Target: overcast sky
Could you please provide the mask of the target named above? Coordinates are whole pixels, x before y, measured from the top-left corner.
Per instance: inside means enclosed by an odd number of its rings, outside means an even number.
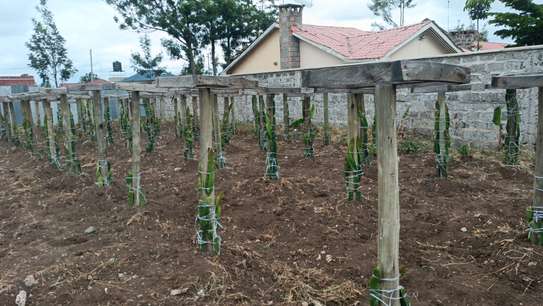
[[[78,80],[80,75],[90,71],[89,49],[93,49],[94,71],[102,78],[108,78],[111,74],[113,61],[120,60],[127,75],[132,72],[129,59],[131,53],[139,50],[138,41],[141,34],[119,29],[113,18],[115,11],[102,0],[49,0],[49,7],[53,14],[59,30],[66,40],[69,55],[79,72],[72,81]],[[35,74],[28,66],[26,43],[32,34],[32,19],[36,14],[35,7],[40,0],[0,0],[0,75],[16,75],[24,73]],[[352,26],[367,30],[371,30],[371,24],[380,20],[371,14],[367,6],[369,0],[312,0],[312,6],[304,10],[304,23],[322,25]],[[408,10],[406,14],[406,24],[416,23],[426,18],[434,19],[443,29],[455,28],[460,22],[467,25],[471,22],[466,13],[462,10],[465,0],[450,0],[450,6],[446,0],[416,0],[417,7]],[[179,73],[184,63],[180,61],[169,60],[166,55],[165,66],[173,73]],[[161,52],[160,39],[165,35],[156,31],[149,34],[152,39],[154,52]],[[493,10],[505,10],[502,4],[495,4]],[[502,40],[491,34],[490,41],[500,41]],[[496,29],[489,26],[490,34]],[[399,16],[399,12],[395,12],[395,17]]]

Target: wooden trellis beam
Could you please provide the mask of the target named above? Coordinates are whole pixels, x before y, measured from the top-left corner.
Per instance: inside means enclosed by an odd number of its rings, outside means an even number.
[[[369,87],[373,87],[378,83],[384,83],[397,85],[402,84],[432,82],[456,83],[459,84],[469,82],[470,78],[470,69],[459,66],[432,62],[406,60],[404,61],[380,62],[367,63],[315,69],[302,71],[302,87],[321,88],[351,89]]]
[[[218,88],[243,89],[254,89],[258,88],[258,82],[241,77],[225,76],[207,76],[200,75],[196,76],[185,76],[163,77],[157,77],[156,86],[162,88]]]

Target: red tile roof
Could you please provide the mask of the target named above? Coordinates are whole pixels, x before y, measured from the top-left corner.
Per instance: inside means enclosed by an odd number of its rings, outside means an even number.
[[[481,41],[480,44],[480,50],[490,50],[503,49],[507,47],[509,45],[505,43],[491,42],[487,42]],[[475,45],[476,47],[476,42]]]
[[[33,76],[32,76],[24,74],[20,76],[0,76],[0,86],[18,86],[16,85],[23,86],[36,86],[36,84]]]
[[[355,28],[347,27],[320,26],[310,25],[294,25],[292,29],[293,33],[312,42],[328,48],[349,60],[379,59],[383,57],[397,46],[406,41],[425,26],[433,21],[426,19],[420,23],[381,31],[363,31]]]

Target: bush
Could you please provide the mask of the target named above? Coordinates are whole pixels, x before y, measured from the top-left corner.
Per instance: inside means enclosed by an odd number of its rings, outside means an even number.
[[[419,153],[424,150],[424,144],[420,141],[412,139],[405,139],[407,140],[402,140],[399,145],[399,152],[403,154],[414,154]]]

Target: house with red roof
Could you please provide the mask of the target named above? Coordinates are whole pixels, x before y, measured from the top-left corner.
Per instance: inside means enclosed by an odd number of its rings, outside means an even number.
[[[457,46],[444,30],[439,27],[434,21],[426,19],[416,24],[380,31],[366,31],[351,27],[324,26],[303,24],[303,5],[286,4],[279,6],[279,21],[271,26],[225,69],[224,74],[242,74],[277,71],[286,69],[305,68],[314,68],[369,61],[405,59],[436,56],[462,52],[462,49]]]

